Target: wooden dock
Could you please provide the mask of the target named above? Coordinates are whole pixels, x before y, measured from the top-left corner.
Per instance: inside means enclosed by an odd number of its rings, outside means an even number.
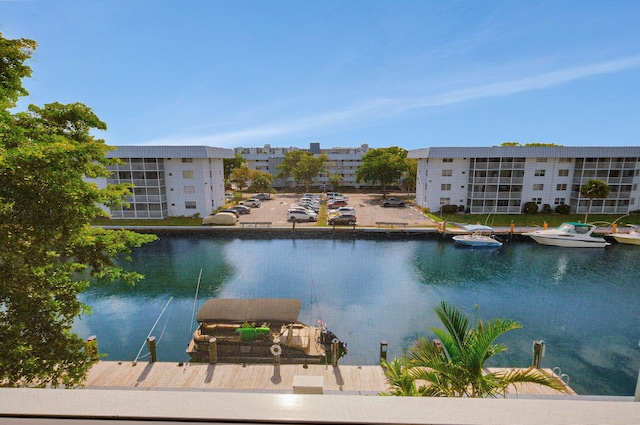
[[[377,395],[387,391],[389,386],[382,367],[376,366],[350,366],[310,365],[306,367],[302,365],[246,364],[225,364],[149,362],[140,362],[135,364],[128,362],[100,361],[91,368],[85,382],[85,388],[134,389],[150,390],[155,389],[189,390],[194,391],[239,391],[293,393],[294,377],[299,376],[322,377],[324,394]],[[509,390],[507,394],[557,396],[562,395],[554,390],[539,385],[523,384]],[[574,391],[567,386],[567,394],[575,395]],[[543,369],[545,373],[552,374],[551,369]]]

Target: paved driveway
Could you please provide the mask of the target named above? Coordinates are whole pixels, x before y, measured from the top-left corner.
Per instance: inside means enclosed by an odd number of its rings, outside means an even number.
[[[378,204],[383,197],[379,194],[346,194],[348,198],[348,204],[356,209],[357,225],[375,227],[379,223],[405,223],[409,226],[435,226],[434,222],[425,216],[416,208],[412,206],[402,207],[382,207]],[[287,221],[287,210],[291,205],[296,204],[300,197],[300,194],[276,194],[269,200],[263,201],[260,208],[252,208],[251,213],[240,217],[240,223],[259,222],[271,222],[273,226],[282,227],[292,226],[293,224]],[[311,227],[317,225],[314,223],[302,223],[298,222],[295,227]],[[412,197],[395,194],[394,196],[413,201]]]

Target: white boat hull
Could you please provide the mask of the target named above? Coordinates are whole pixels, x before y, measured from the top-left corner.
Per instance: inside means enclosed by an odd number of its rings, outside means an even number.
[[[467,235],[463,235],[459,236],[454,236],[453,239],[456,243],[467,246],[476,247],[499,247],[503,244],[499,241],[490,237],[486,236],[479,237]]]
[[[602,238],[590,237],[590,239],[579,239],[569,235],[553,235],[531,234],[527,234],[535,241],[540,244],[550,246],[581,248],[602,248],[611,245]]]
[[[636,245],[640,245],[640,236],[636,235],[618,234],[613,234],[614,239],[619,243],[626,244]]]

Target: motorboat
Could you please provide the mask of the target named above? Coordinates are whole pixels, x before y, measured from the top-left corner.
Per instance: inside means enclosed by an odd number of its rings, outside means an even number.
[[[532,231],[523,234],[528,236],[538,243],[543,245],[580,248],[601,248],[610,245],[604,238],[594,233],[597,227],[591,224],[576,222],[565,222],[556,228]]]
[[[632,229],[628,232],[624,233],[616,233],[610,234],[618,243],[636,245],[640,245],[640,227],[636,225],[627,225]]]
[[[457,235],[452,238],[456,243],[467,246],[476,247],[499,247],[503,245],[503,243],[495,238],[494,236],[483,231],[478,231],[469,234]]]
[[[223,363],[277,363],[300,364],[333,364],[347,353],[347,344],[339,341],[335,334],[327,329],[325,324],[320,320],[313,327],[297,321],[302,302],[297,299],[264,298],[258,299],[235,299],[213,298],[205,302],[196,315],[198,326],[186,350],[192,362]]]

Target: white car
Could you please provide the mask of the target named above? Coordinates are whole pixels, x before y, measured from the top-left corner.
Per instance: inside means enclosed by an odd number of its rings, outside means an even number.
[[[260,207],[261,203],[262,202],[258,199],[254,198],[250,198],[250,199],[239,202],[240,205],[243,205],[248,207],[255,208]]]
[[[313,212],[301,210],[302,209],[289,209],[287,213],[287,221],[302,222],[310,222],[317,221],[317,214]]]
[[[328,214],[334,214],[338,213],[343,214],[348,214],[355,215],[355,208],[348,206],[343,206],[336,209],[332,209],[328,211]]]

